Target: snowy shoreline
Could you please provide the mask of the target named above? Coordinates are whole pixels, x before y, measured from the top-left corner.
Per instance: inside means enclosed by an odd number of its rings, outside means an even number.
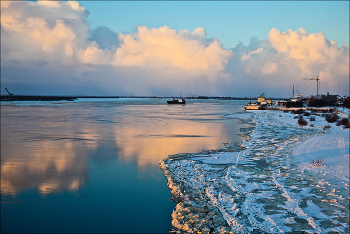
[[[343,233],[349,232],[349,173],[348,169],[349,159],[349,129],[344,129],[340,126],[332,126],[326,131],[322,128],[325,124],[324,118],[318,115],[313,123],[314,127],[299,127],[293,114],[279,111],[260,111],[239,113],[225,118],[237,118],[246,123],[252,123],[254,127],[242,130],[249,140],[229,149],[206,154],[190,154],[174,155],[160,162],[160,166],[166,176],[173,198],[178,204],[172,215],[172,224],[177,232],[227,232],[239,233],[264,232],[269,233],[303,231],[314,233],[334,232]],[[310,166],[310,161],[321,154],[325,165],[320,167]],[[327,142],[336,142],[337,146],[333,144]],[[336,175],[335,170],[341,170]]]

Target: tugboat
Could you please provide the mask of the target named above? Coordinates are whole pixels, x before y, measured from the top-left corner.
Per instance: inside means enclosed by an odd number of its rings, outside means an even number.
[[[256,103],[249,102],[244,108],[244,110],[261,110],[262,108],[262,106],[260,104]]]
[[[180,98],[178,99],[174,99],[173,97],[171,101],[167,101],[168,104],[186,104],[185,98],[184,100],[181,96],[181,90],[180,93]]]
[[[174,99],[174,97],[171,101],[167,101],[168,104],[186,104],[186,103],[185,99],[180,98],[178,99]]]
[[[244,110],[261,110],[265,109],[266,106],[271,105],[272,105],[272,100],[270,99],[265,99],[265,94],[263,93],[257,98],[257,102],[253,103],[250,99],[250,102],[245,105]]]

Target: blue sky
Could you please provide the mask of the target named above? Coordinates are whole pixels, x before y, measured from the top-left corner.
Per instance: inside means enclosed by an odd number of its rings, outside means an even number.
[[[289,97],[294,84],[304,96],[316,95],[316,85],[302,79],[305,77],[321,77],[321,94],[327,93],[345,95],[349,95],[349,1],[77,1],[1,1],[1,86],[16,94],[67,95],[146,95],[167,96],[178,95],[181,90],[184,96],[200,95],[227,96],[258,96],[262,93],[272,97]]]
[[[186,29],[192,32],[196,27],[201,27],[205,28],[209,37],[216,37],[222,42],[225,48],[234,48],[240,41],[247,45],[251,37],[258,37],[259,40],[267,39],[267,34],[272,28],[276,28],[281,31],[285,31],[289,29],[296,30],[303,27],[309,33],[314,33],[323,32],[328,39],[337,42],[338,46],[345,44],[349,44],[349,1],[104,1],[100,2],[94,1],[79,1],[83,6],[91,12],[88,19],[92,28],[99,26],[107,26],[116,33],[125,32],[131,33],[135,31],[137,26],[144,25],[150,28],[157,28],[165,25],[176,30],[181,30]]]

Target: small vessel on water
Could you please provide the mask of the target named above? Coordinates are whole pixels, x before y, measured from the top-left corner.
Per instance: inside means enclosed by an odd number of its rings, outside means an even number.
[[[257,103],[255,103],[249,102],[244,108],[244,110],[259,110],[263,109],[261,105]]]
[[[186,104],[186,100],[181,98],[177,99],[174,99],[174,97],[171,101],[167,101],[168,104]]]
[[[168,104],[186,104],[186,100],[185,99],[181,97],[181,90],[180,93],[180,98],[178,99],[174,99],[173,97],[171,101],[167,101]]]
[[[266,99],[265,96],[265,94],[263,93],[257,98],[257,102],[253,103],[250,99],[250,102],[245,105],[244,110],[261,110],[265,109],[265,107],[272,105],[272,101],[271,98]]]

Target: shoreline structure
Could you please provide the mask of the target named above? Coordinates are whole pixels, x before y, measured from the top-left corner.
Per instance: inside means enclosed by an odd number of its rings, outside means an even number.
[[[248,139],[240,144],[232,144],[230,148],[193,154],[183,154],[173,155],[160,162],[160,166],[166,178],[173,200],[178,203],[172,214],[172,224],[176,233],[249,233],[260,232],[269,233],[303,231],[321,233],[330,232],[345,233],[349,232],[349,182],[340,184],[334,183],[318,177],[309,170],[299,168],[292,152],[295,147],[309,139],[326,134],[334,134],[322,128],[323,121],[317,120],[320,126],[312,127],[299,127],[289,113],[279,113],[268,110],[263,110],[252,112],[238,113],[224,118],[236,118],[245,123],[252,124],[252,127],[240,130]]]

